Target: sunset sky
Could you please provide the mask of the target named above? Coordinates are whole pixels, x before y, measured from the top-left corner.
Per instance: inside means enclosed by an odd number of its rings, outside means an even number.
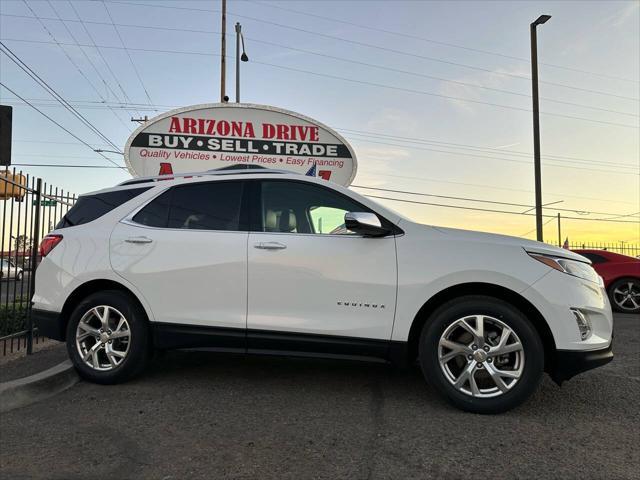
[[[539,27],[540,95],[544,203],[562,201],[545,210],[545,241],[557,242],[556,207],[563,209],[562,233],[573,242],[640,242],[640,1],[566,2],[238,1],[228,0],[228,32],[241,21],[250,62],[242,64],[242,98],[245,102],[274,105],[310,116],[338,130],[353,145],[360,163],[354,185],[427,194],[431,196],[358,189],[361,193],[457,207],[524,212],[534,204],[533,180],[529,24],[541,14],[553,15],[551,21]],[[130,116],[153,116],[175,107],[219,101],[220,1],[28,1],[0,0],[0,33],[1,41],[121,148],[136,126]],[[107,161],[0,87],[0,102],[14,106],[13,162],[111,166]],[[535,217],[384,200],[380,201],[419,222],[535,238]],[[4,56],[0,54],[0,81],[96,148],[108,148],[99,137],[75,119]],[[22,167],[25,172],[41,176],[54,185],[79,193],[110,186],[129,177],[125,171],[116,169]],[[235,35],[229,35],[228,93],[233,100]],[[120,154],[107,154],[117,164],[124,165]],[[622,223],[591,221],[585,219],[610,219]],[[465,197],[490,203],[441,197]]]

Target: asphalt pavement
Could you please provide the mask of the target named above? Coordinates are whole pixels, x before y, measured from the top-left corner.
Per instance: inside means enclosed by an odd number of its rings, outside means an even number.
[[[386,365],[321,360],[225,355],[202,352],[169,352],[157,358],[144,376],[121,386],[101,386],[84,382],[48,400],[3,414],[0,419],[0,477],[9,479],[32,478],[73,479],[95,478],[204,479],[238,478],[273,479],[357,479],[488,478],[638,479],[640,470],[640,318],[616,314],[615,360],[605,367],[582,374],[558,388],[546,375],[536,395],[522,407],[502,415],[484,416],[460,412],[442,401],[424,382],[419,369],[397,370]]]

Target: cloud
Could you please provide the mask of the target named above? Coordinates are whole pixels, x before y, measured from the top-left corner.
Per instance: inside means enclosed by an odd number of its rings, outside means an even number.
[[[605,18],[603,23],[608,24],[615,27],[618,27],[622,25],[635,14],[637,13],[640,6],[640,2],[636,1],[631,1],[623,8],[609,17]]]
[[[487,95],[491,94],[491,90],[476,87],[472,85],[497,89],[510,89],[506,87],[513,83],[513,78],[509,75],[515,75],[528,77],[530,73],[527,66],[523,65],[518,67],[508,68],[497,67],[490,72],[479,72],[451,79],[461,83],[443,82],[440,83],[439,93],[452,97],[458,97],[465,99],[483,101],[487,101]],[[477,112],[477,105],[473,103],[451,98],[447,100],[458,110],[464,113],[473,114]],[[506,102],[509,104],[515,104],[511,102]],[[515,99],[516,96],[509,96]]]

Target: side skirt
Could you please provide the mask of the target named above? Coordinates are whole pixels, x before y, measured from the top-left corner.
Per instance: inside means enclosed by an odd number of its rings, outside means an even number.
[[[235,352],[256,354],[334,358],[367,361],[389,361],[400,366],[406,366],[407,343],[375,339],[313,334],[305,334],[275,331],[202,326],[162,323],[152,323],[154,347],[161,349],[205,349],[226,352]]]

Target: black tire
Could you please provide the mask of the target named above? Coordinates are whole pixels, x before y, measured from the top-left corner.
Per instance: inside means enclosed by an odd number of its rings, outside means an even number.
[[[23,277],[23,272],[18,272],[18,274],[16,276],[16,281],[22,281]]]
[[[612,308],[615,311],[623,313],[640,313],[640,307],[634,309],[630,303],[631,302],[627,302],[623,305],[627,305],[632,308],[624,308],[618,305],[614,293],[616,289],[628,289],[628,285],[630,282],[633,286],[633,292],[640,292],[640,279],[636,278],[622,278],[610,285],[608,292],[609,297]],[[635,301],[640,304],[640,297],[635,297]]]
[[[112,384],[124,382],[141,373],[147,365],[152,350],[150,340],[148,320],[144,311],[130,294],[116,290],[107,290],[92,294],[84,299],[74,310],[67,325],[66,336],[66,343],[69,356],[81,377],[92,382],[102,384]],[[76,332],[80,321],[85,314],[94,307],[103,305],[111,307],[123,314],[128,322],[131,336],[130,344],[126,356],[118,365],[107,371],[95,370],[84,362],[76,345]]]
[[[448,302],[437,309],[426,322],[421,335],[419,347],[419,360],[424,375],[428,383],[432,386],[446,399],[455,406],[465,411],[486,414],[492,414],[505,412],[521,404],[533,394],[539,384],[544,368],[544,349],[541,339],[533,326],[521,312],[508,303],[493,297],[483,296],[465,296]],[[439,341],[445,330],[457,320],[470,315],[486,315],[499,320],[508,326],[520,339],[525,359],[520,378],[508,391],[495,397],[481,398],[459,391],[447,378],[440,365],[438,354]]]

